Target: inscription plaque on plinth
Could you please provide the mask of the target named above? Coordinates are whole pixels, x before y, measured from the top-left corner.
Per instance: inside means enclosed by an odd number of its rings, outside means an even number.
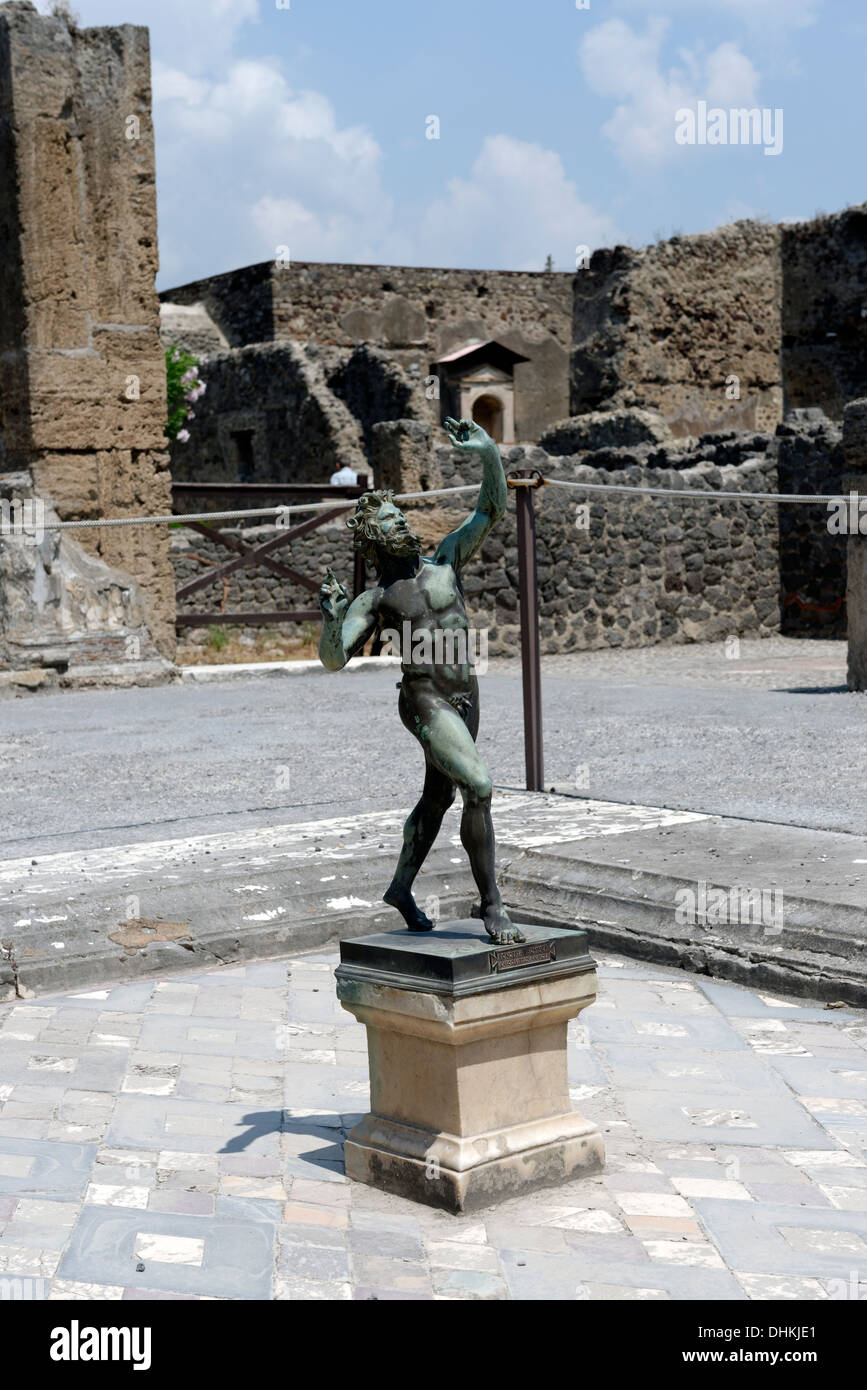
[[[530,1188],[562,1182],[601,1168],[604,1148],[596,1126],[571,1108],[568,1091],[567,1026],[596,996],[596,975],[584,932],[521,924],[523,944],[493,946],[476,918],[442,924],[433,934],[396,931],[343,941],[336,983],[341,1004],[367,1026],[371,1090],[371,1112],[352,1130],[344,1150],[349,1177],[455,1212],[478,1208]]]

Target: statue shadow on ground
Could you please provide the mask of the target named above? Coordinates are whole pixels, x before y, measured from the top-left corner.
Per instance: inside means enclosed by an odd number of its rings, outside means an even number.
[[[308,1135],[312,1138],[333,1140],[327,1147],[319,1147],[292,1155],[314,1165],[332,1170],[343,1163],[343,1143],[349,1132],[363,1117],[365,1112],[340,1112],[339,1117],[332,1112],[312,1113],[302,1116],[292,1116],[284,1109],[247,1113],[239,1123],[247,1127],[244,1132],[230,1139],[219,1152],[224,1153],[243,1153],[257,1139],[274,1133]]]

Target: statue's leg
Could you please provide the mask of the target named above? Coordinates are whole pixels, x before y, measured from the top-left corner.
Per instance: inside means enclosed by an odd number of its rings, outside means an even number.
[[[461,840],[469,859],[472,872],[480,894],[480,904],[477,912],[490,936],[497,942],[524,941],[524,935],[510,920],[504,907],[496,881],[495,866],[495,840],[491,814],[491,792],[484,789],[491,784],[485,769],[481,782],[461,788],[464,804],[460,830]]]
[[[445,813],[455,800],[455,788],[451,780],[428,761],[424,787],[421,798],[405,823],[403,835],[404,841],[392,881],[384,896],[384,901],[398,910],[404,918],[409,929],[418,931],[431,930],[435,925],[416,904],[411,889],[414,881],[437,836]]]
[[[489,934],[496,942],[523,941],[523,933],[509,921],[496,883],[495,866],[495,843],[491,812],[492,784],[487,770],[475,746],[474,733],[478,726],[478,712],[475,702],[463,718],[443,697],[422,690],[410,696],[412,724],[408,723],[424,746],[427,760],[461,791],[464,804],[460,834],[480,896],[480,915]]]

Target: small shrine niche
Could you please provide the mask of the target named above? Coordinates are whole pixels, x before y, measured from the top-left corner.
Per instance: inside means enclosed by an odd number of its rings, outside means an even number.
[[[436,366],[443,388],[441,392],[443,414],[476,421],[496,443],[515,443],[514,367],[530,359],[494,340],[471,342],[438,359]]]

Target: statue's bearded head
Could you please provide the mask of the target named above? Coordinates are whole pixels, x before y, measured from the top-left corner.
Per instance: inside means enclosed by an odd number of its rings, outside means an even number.
[[[370,564],[379,566],[385,556],[401,559],[421,555],[422,541],[410,528],[403,514],[394,504],[394,494],[391,489],[367,491],[359,498],[355,513],[346,523],[353,533],[355,546]]]

